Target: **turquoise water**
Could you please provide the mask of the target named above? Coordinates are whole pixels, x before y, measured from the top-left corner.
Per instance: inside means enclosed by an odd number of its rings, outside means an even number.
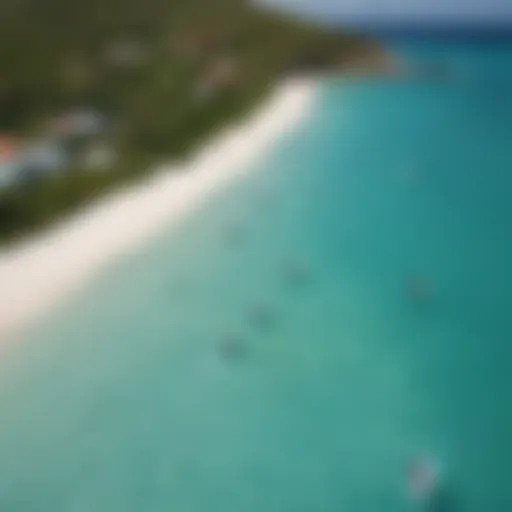
[[[413,58],[439,58],[464,71],[455,83],[328,82],[323,86],[312,116],[293,135],[280,141],[246,177],[206,203],[175,232],[165,234],[136,254],[127,257],[17,343],[3,348],[0,372],[0,508],[26,512],[142,511],[207,512],[341,511],[356,512],[419,510],[405,497],[404,464],[417,453],[430,453],[442,465],[446,481],[444,497],[432,511],[499,511],[512,508],[509,465],[512,458],[511,356],[512,252],[511,234],[512,148],[512,97],[507,77],[512,76],[512,45],[402,45],[398,49]],[[409,276],[419,276],[429,284],[431,298],[416,304],[403,290]],[[246,349],[239,358],[226,359],[220,347],[230,335],[242,339]],[[250,310],[262,307],[273,312],[274,324],[258,326]],[[289,266],[299,266],[307,280],[291,284]],[[241,229],[239,238],[227,235]]]

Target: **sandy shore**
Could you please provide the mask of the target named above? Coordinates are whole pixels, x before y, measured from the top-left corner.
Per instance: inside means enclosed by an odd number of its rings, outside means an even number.
[[[163,229],[169,229],[197,207],[206,196],[214,193],[238,176],[243,176],[250,164],[279,136],[292,129],[308,112],[315,95],[315,84],[306,80],[296,80],[281,84],[263,107],[240,125],[230,128],[198,151],[189,162],[179,166],[163,166],[149,180],[105,198],[65,221],[55,228],[19,245],[0,252],[0,340],[7,339],[46,313],[117,257],[134,249]]]

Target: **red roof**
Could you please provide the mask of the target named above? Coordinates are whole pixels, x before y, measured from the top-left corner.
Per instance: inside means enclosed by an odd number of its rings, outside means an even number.
[[[0,135],[0,161],[6,161],[11,159],[15,153],[18,145],[18,140],[14,136],[6,135]]]

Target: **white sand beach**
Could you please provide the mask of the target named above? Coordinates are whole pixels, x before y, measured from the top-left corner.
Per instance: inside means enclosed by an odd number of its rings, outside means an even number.
[[[56,306],[73,291],[82,286],[100,270],[120,256],[136,248],[163,229],[169,229],[200,205],[204,198],[216,192],[232,180],[243,175],[254,160],[279,136],[294,128],[308,113],[315,97],[316,85],[309,80],[293,80],[281,84],[263,106],[240,124],[230,128],[201,149],[187,162],[178,166],[162,166],[148,180],[109,195],[62,222],[57,226],[20,244],[0,251],[0,340],[7,340]]]

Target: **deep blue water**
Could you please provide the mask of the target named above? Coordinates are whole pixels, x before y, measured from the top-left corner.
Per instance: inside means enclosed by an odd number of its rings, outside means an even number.
[[[512,459],[511,355],[512,255],[511,231],[512,149],[512,43],[494,44],[393,43],[393,48],[408,59],[442,61],[458,71],[456,80],[327,82],[322,87],[311,117],[258,162],[244,180],[208,202],[177,231],[165,234],[135,255],[127,257],[2,355],[0,379],[0,505],[7,510],[30,512],[83,511],[269,512],[286,511],[364,512],[418,510],[405,496],[404,464],[415,454],[428,453],[443,467],[445,494],[433,511],[503,511],[512,509],[509,466]],[[417,302],[407,294],[407,284],[413,275],[425,283],[430,296]],[[234,336],[245,345],[239,357],[225,359],[222,340]],[[253,311],[262,309],[273,318],[269,325],[259,325]],[[290,268],[302,274],[303,281],[291,281]]]

